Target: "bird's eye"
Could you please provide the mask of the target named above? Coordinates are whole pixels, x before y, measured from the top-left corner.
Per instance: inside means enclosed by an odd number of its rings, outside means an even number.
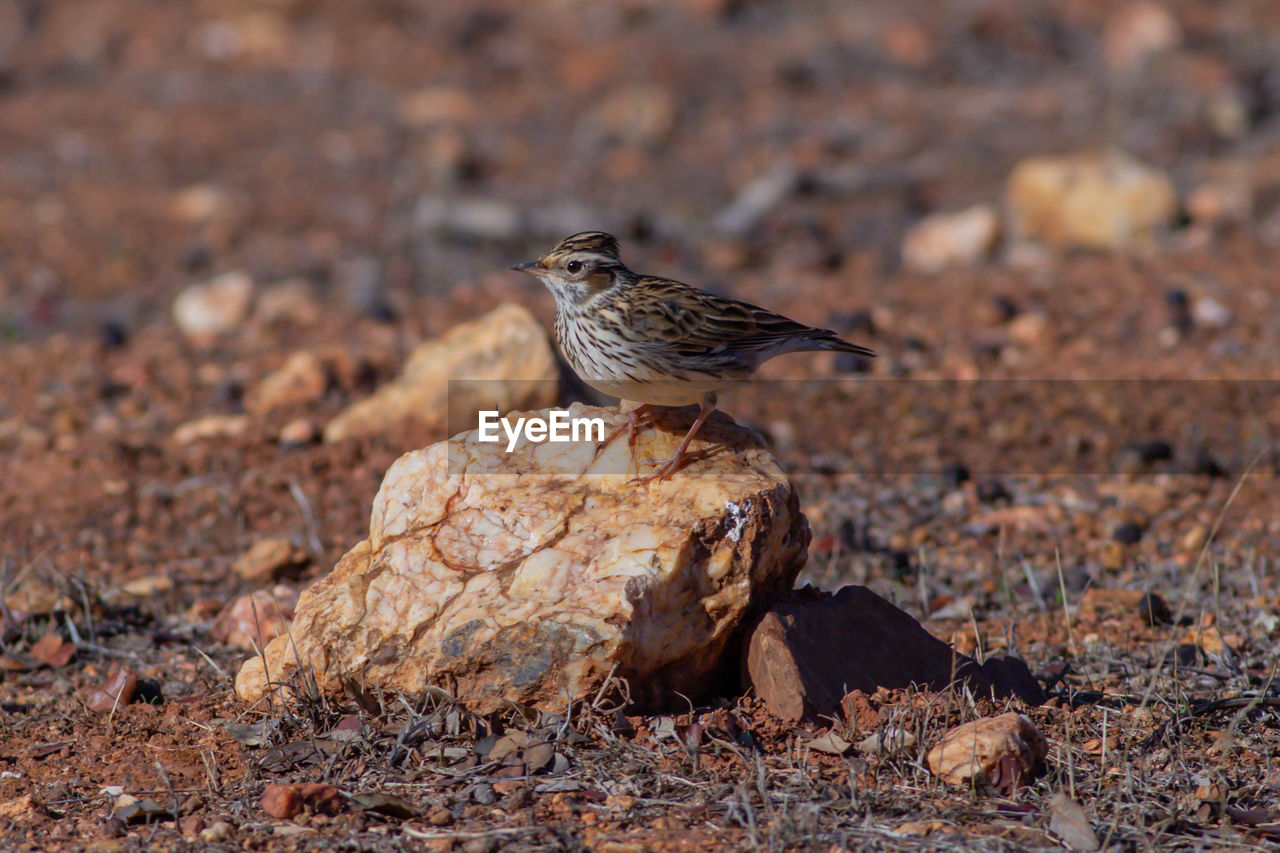
[[[573,275],[580,272],[583,266],[582,262],[574,260],[576,261],[571,261],[566,264],[566,271]]]

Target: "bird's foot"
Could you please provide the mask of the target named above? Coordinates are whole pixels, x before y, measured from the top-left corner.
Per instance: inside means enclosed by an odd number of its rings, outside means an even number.
[[[636,484],[645,484],[656,481],[660,481],[668,478],[682,467],[709,457],[724,448],[718,445],[696,451],[680,451],[665,460],[662,460],[659,469],[652,474],[642,477],[638,477],[629,482]],[[647,464],[656,464],[659,460],[643,460]]]
[[[656,419],[656,413],[650,405],[642,405],[629,411],[622,423],[607,435],[596,449],[595,458],[599,457],[618,436],[625,432],[628,436],[628,449],[633,448],[637,431],[641,428],[653,424]]]

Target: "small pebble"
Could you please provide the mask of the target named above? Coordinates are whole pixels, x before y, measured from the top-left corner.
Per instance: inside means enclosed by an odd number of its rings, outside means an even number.
[[[292,421],[281,430],[279,441],[281,448],[292,449],[303,447],[314,443],[318,440],[320,433],[320,426],[312,420],[304,417]]]
[[[954,489],[971,479],[970,471],[962,462],[952,462],[944,466],[943,471],[943,478],[948,488]]]
[[[205,829],[204,821],[199,815],[189,814],[182,818],[179,825],[182,835],[189,840],[193,840],[200,836]]]
[[[1119,523],[1115,526],[1112,532],[1112,538],[1114,541],[1124,545],[1133,545],[1139,542],[1143,533],[1142,528],[1136,523],[1129,521]]]
[[[207,843],[216,843],[224,841],[231,837],[234,833],[234,829],[233,825],[226,821],[220,820],[200,831],[199,836],[201,840]]]
[[[1197,325],[1211,329],[1221,329],[1231,324],[1233,318],[1230,310],[1220,302],[1208,296],[1197,299],[1194,303],[1191,310],[1191,317]]]

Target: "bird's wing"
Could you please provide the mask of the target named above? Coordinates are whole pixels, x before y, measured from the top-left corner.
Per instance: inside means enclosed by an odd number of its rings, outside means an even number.
[[[627,293],[628,325],[638,337],[666,347],[682,355],[697,356],[725,352],[749,353],[774,349],[789,341],[831,335],[751,304],[723,297],[672,280],[644,277],[632,284]]]

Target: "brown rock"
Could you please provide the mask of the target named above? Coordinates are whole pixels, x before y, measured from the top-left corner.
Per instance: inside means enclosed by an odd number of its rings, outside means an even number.
[[[233,331],[242,324],[248,313],[253,294],[253,280],[245,272],[227,272],[205,283],[188,287],[179,294],[173,305],[173,316],[180,329],[191,338],[203,341]]]
[[[40,813],[40,807],[31,794],[25,794],[15,798],[0,802],[0,818],[17,821]]]
[[[268,816],[280,819],[291,819],[301,813],[303,807],[301,793],[296,789],[300,786],[285,784],[271,784],[266,787],[261,799],[261,807]]]
[[[86,704],[91,710],[106,713],[128,704],[133,698],[136,692],[138,679],[137,675],[127,668],[120,668],[112,673],[99,687],[89,693],[86,699]]]
[[[1231,647],[1226,641],[1227,638],[1222,635],[1216,627],[1212,626],[1192,627],[1183,636],[1180,642],[1198,647],[1205,653],[1209,655],[1220,656],[1226,655]],[[1239,638],[1232,638],[1236,640],[1236,646],[1240,644]]]
[[[881,721],[878,710],[872,704],[867,694],[860,690],[852,690],[841,701],[841,710],[845,719],[850,725],[851,729],[855,732],[874,730],[878,727]]]
[[[267,413],[277,408],[307,404],[322,399],[330,384],[330,376],[321,358],[314,352],[304,350],[293,353],[279,369],[267,375],[245,395],[245,406],[250,412],[259,415]]]
[[[1255,201],[1252,187],[1245,178],[1208,180],[1194,187],[1188,194],[1185,207],[1191,219],[1200,225],[1214,226],[1249,222],[1253,218]]]
[[[930,634],[914,618],[864,587],[848,585],[833,595],[775,604],[748,637],[746,661],[748,676],[757,693],[773,713],[786,720],[814,719],[834,713],[849,690],[872,694],[880,687],[901,688],[916,684],[940,691],[957,679],[963,679],[973,688],[1001,696],[1018,695],[1031,704],[1042,704],[1045,696],[1022,662],[1012,658],[990,660],[982,667]]]
[[[233,197],[222,188],[211,184],[197,184],[183,188],[175,193],[172,200],[172,211],[177,218],[187,223],[198,224],[229,215],[234,209]]]
[[[339,691],[344,675],[357,672],[363,683],[417,694],[428,684],[441,685],[482,714],[514,701],[559,712],[566,698],[593,694],[616,666],[641,705],[664,705],[679,692],[694,698],[708,695],[725,669],[720,664],[743,618],[789,588],[803,561],[809,533],[791,486],[755,435],[721,414],[710,419],[693,445],[721,449],[663,481],[638,486],[632,479],[675,450],[689,422],[687,412],[676,411],[638,433],[633,444],[621,437],[602,452],[598,442],[522,443],[509,454],[503,444],[480,443],[475,431],[403,456],[390,468],[374,503],[369,537],[346,554],[332,572],[304,592],[289,638],[270,643],[264,657],[247,660],[237,679],[237,694],[251,702],[268,692],[267,671],[273,682],[287,682],[299,659],[308,662],[322,691]],[[570,417],[602,417],[606,432],[625,421],[619,411],[573,405]]]
[[[496,793],[504,795],[509,795],[518,791],[526,787],[525,779],[505,779],[500,781],[493,783],[492,787]]]
[[[231,837],[235,831],[235,827],[227,821],[223,820],[218,820],[200,832],[200,839],[207,843],[217,843],[225,841]]]
[[[256,542],[238,558],[233,565],[235,572],[242,578],[252,581],[266,582],[288,572],[305,566],[310,558],[305,550],[295,547],[289,540],[278,537],[269,537]]]
[[[217,599],[209,598],[197,598],[185,612],[186,619],[193,624],[198,624],[208,622],[214,619],[224,608],[223,602]]]
[[[28,574],[18,582],[17,588],[4,597],[4,605],[15,620],[19,622],[31,616],[48,614],[74,610],[74,602],[57,587]]]
[[[125,594],[139,598],[150,598],[171,591],[174,587],[173,579],[166,575],[152,574],[132,579],[123,583],[120,588]]]
[[[1107,542],[1103,547],[1100,557],[1100,562],[1103,568],[1110,570],[1119,570],[1125,567],[1129,553],[1125,546],[1117,542]]]
[[[244,415],[211,415],[181,424],[174,432],[172,438],[175,443],[181,445],[204,440],[238,437],[247,431],[250,424],[249,418]]]
[[[921,68],[933,62],[937,54],[937,45],[928,30],[913,21],[902,20],[890,24],[884,34],[884,47],[888,54],[896,63],[913,68]]]
[[[459,325],[437,339],[420,344],[409,356],[401,375],[364,400],[351,405],[331,421],[324,430],[324,441],[333,442],[356,436],[377,433],[413,420],[432,430],[447,427],[450,434],[477,426],[474,412],[481,408],[503,411],[552,405],[557,394],[558,369],[545,330],[525,308],[508,303],[472,322]],[[449,379],[485,380],[474,384],[456,383],[451,397]]]
[[[190,840],[194,840],[198,838],[205,827],[204,819],[198,815],[193,814],[189,814],[181,818],[179,824],[179,828],[184,838]]]
[[[321,318],[321,307],[316,301],[311,284],[304,279],[290,279],[264,288],[257,301],[253,315],[256,322],[265,325],[290,325],[305,327],[313,325]]]
[[[1000,233],[1000,219],[993,205],[981,204],[953,213],[936,213],[924,218],[907,232],[902,247],[903,262],[909,268],[926,273],[937,273],[951,267],[973,265],[983,261],[993,249]]]
[[[262,648],[273,639],[284,635],[298,603],[298,592],[287,584],[277,584],[273,589],[258,591],[238,598],[225,608],[216,618],[211,628],[211,635],[219,641],[248,650],[254,651]]]
[[[265,787],[261,802],[262,810],[269,816],[280,819],[291,819],[305,811],[314,814],[338,814],[343,809],[343,798],[337,788],[331,785],[320,783],[292,783],[288,784],[270,784]]]
[[[1181,41],[1182,33],[1177,21],[1164,5],[1146,0],[1122,5],[1109,15],[1104,26],[1103,34],[1104,52],[1108,66],[1114,71],[1125,72],[1139,70],[1150,57],[1177,47]]]
[[[287,448],[294,448],[311,444],[318,440],[321,434],[321,430],[318,424],[309,418],[300,418],[292,421],[283,427],[280,432],[279,441],[281,445]]]
[[[31,647],[31,654],[39,661],[51,667],[58,667],[65,666],[71,659],[75,651],[75,645],[66,641],[54,630],[46,634]]]
[[[1171,224],[1177,212],[1177,196],[1169,176],[1143,165],[1117,151],[1099,155],[1079,155],[1068,157],[1037,157],[1022,161],[1013,170],[1008,181],[1007,202],[1011,233],[1016,239],[1043,243],[1054,248],[1124,249],[1149,240]]]
[[[1028,349],[1042,349],[1053,344],[1056,339],[1053,323],[1050,317],[1044,311],[1029,311],[1017,315],[1008,323],[1008,336],[1012,342]]]
[[[979,719],[952,729],[928,752],[927,761],[930,771],[950,784],[967,786],[977,784],[988,784],[1010,795],[1028,778],[1035,773],[1048,752],[1047,739],[1026,716],[1011,712],[996,717]]]

